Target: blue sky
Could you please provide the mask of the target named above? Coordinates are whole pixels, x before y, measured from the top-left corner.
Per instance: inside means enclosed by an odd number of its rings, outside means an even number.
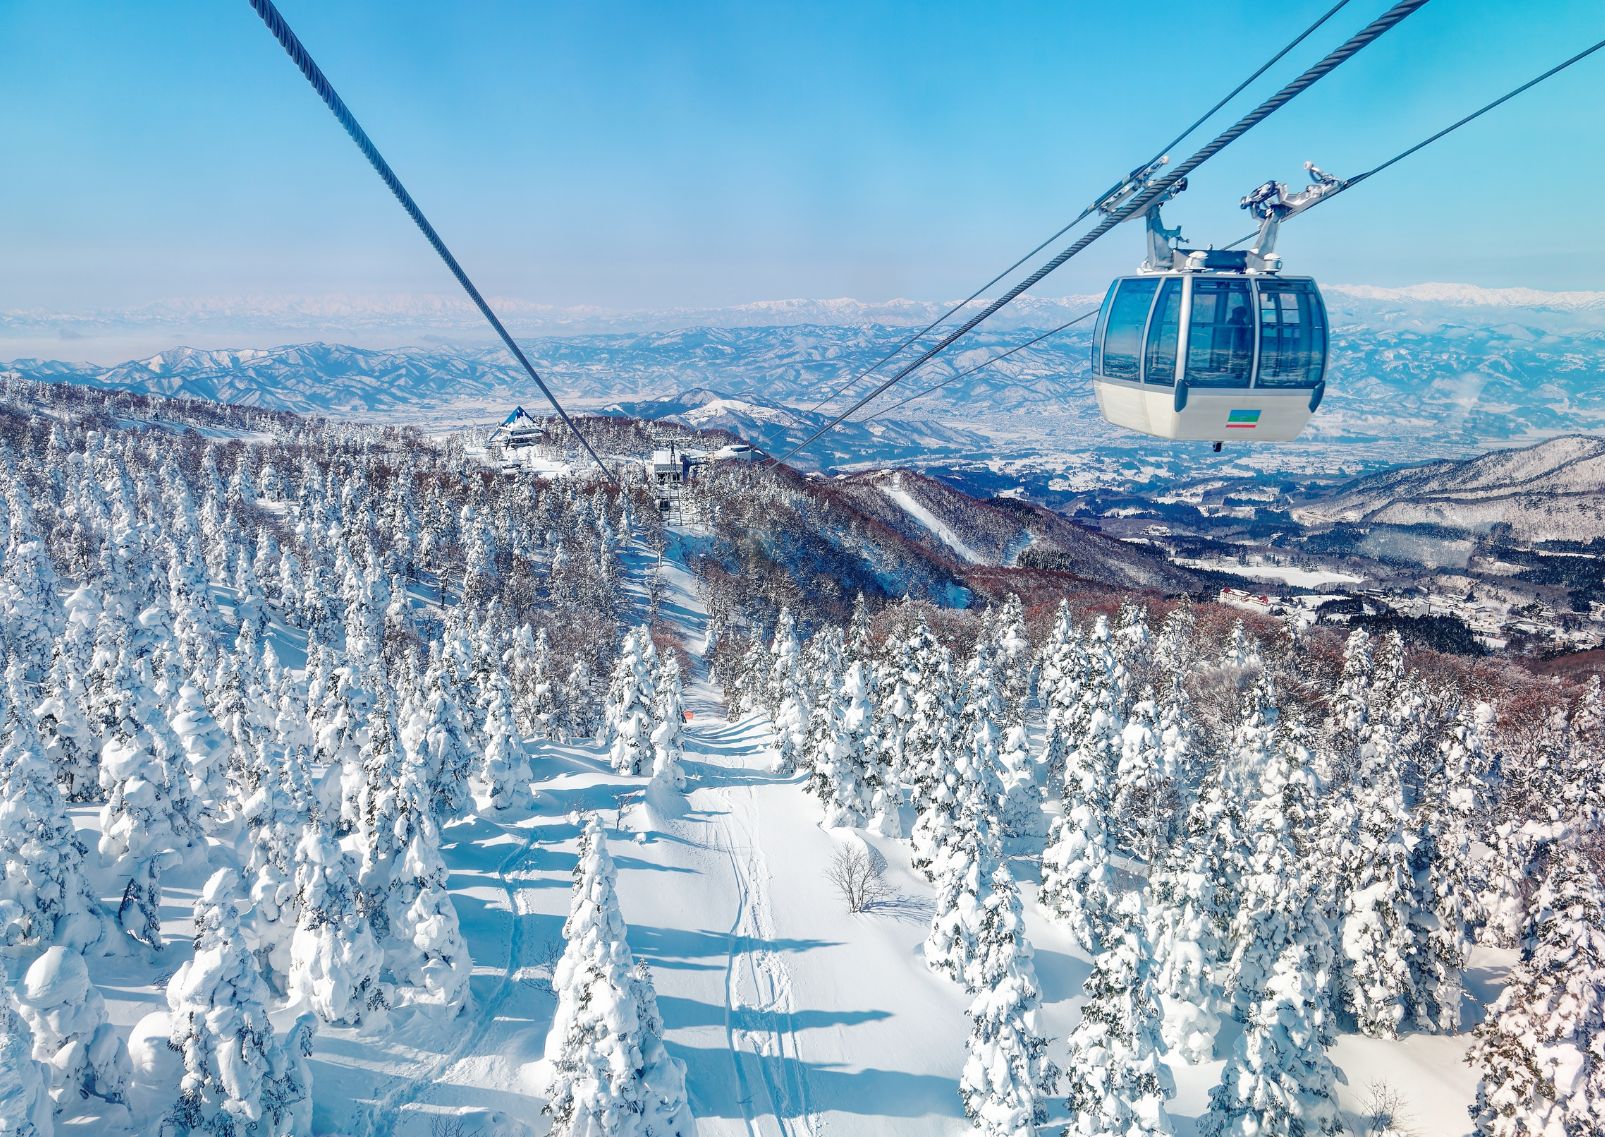
[[[1321,12],[1330,0],[1214,3],[439,3],[434,0],[281,0],[286,15],[486,293],[560,305],[715,305],[778,297],[960,296],[1060,224]],[[454,285],[244,0],[0,0],[0,121],[7,175],[0,182],[0,307],[77,311],[215,294],[449,293]],[[1605,288],[1605,238],[1589,194],[1605,180],[1605,52],[1419,157],[1283,230],[1288,268],[1340,282],[1396,284],[1445,279],[1494,286]],[[1209,165],[1170,214],[1197,243],[1232,240],[1247,229],[1236,199],[1267,176],[1295,180],[1306,157],[1339,174],[1360,170],[1605,34],[1600,0],[1437,0]],[[1140,258],[1140,233],[1132,225],[1043,284],[1045,294],[1092,291]],[[1385,7],[1384,0],[1359,0],[1255,90],[1264,91]]]

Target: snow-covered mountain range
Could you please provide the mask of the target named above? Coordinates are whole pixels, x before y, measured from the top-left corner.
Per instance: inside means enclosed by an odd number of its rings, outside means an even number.
[[[1212,469],[1287,469],[1363,473],[1403,461],[1472,455],[1487,448],[1578,431],[1605,431],[1605,293],[1545,293],[1438,285],[1385,289],[1339,285],[1327,289],[1334,328],[1328,399],[1304,439],[1295,444],[1211,456],[1203,446],[1162,444],[1108,430],[1099,421],[1086,378],[1089,334],[1085,324],[965,376],[956,376],[1095,302],[1085,296],[1021,303],[1004,322],[989,323],[868,409],[888,408],[889,417],[830,436],[815,460],[833,466],[915,461],[988,463],[1022,482],[1093,476],[1113,463],[1127,479],[1151,483]],[[798,441],[819,400],[844,392],[821,409],[833,411],[869,386],[856,380],[906,338],[909,325],[941,313],[941,302],[771,301],[715,311],[636,313],[634,329],[525,338],[530,355],[556,389],[577,405],[728,428],[770,447]],[[248,350],[171,349],[111,366],[23,358],[9,366],[27,377],[345,416],[380,417],[444,424],[494,420],[512,403],[538,404],[529,382],[500,348],[473,344],[378,348],[317,342]],[[456,311],[439,299],[420,305],[364,306],[354,301],[273,310],[347,317],[350,330],[393,313],[422,316]],[[596,313],[564,310],[571,331]],[[902,407],[894,400],[943,384]],[[224,301],[200,312],[236,312]]]

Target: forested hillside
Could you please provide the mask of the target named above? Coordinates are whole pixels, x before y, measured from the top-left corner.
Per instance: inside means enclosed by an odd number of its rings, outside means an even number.
[[[0,901],[0,1134],[349,1135],[1029,1134],[1591,1134],[1605,1129],[1605,788],[1603,692],[1508,665],[1409,649],[1396,637],[1298,628],[1184,598],[1190,579],[1052,519],[887,488],[731,465],[693,483],[667,519],[638,475],[615,487],[578,469],[543,480],[486,467],[457,441],[250,409],[12,381],[0,383]],[[622,422],[598,443],[622,459],[648,439]]]

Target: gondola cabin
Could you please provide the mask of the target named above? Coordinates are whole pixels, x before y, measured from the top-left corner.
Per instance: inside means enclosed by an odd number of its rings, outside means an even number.
[[[1109,423],[1164,439],[1202,441],[1289,441],[1298,436],[1324,397],[1329,340],[1326,308],[1313,278],[1281,276],[1282,259],[1274,251],[1279,224],[1344,186],[1344,182],[1305,162],[1314,182],[1303,191],[1291,194],[1284,183],[1267,181],[1242,199],[1240,205],[1261,223],[1249,249],[1183,249],[1179,229],[1166,229],[1159,212],[1162,202],[1186,187],[1185,179],[1170,187],[1167,196],[1144,211],[1148,251],[1140,274],[1115,279],[1103,301],[1093,336],[1091,367],[1100,412]],[[1113,203],[1135,191],[1166,161],[1162,158],[1116,192]]]
[[[1328,345],[1327,316],[1321,296],[1313,279],[1203,270],[1148,273],[1116,279],[1104,300],[1093,337],[1092,371],[1100,412],[1113,424],[1161,438],[1223,442],[1232,440],[1287,441],[1297,437],[1322,400]]]

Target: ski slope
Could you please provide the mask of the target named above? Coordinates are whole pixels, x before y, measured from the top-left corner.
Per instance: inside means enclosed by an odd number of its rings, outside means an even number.
[[[685,793],[646,791],[644,781],[614,775],[599,745],[542,746],[536,764],[537,791],[531,807],[497,820],[470,818],[444,833],[453,896],[475,963],[472,1006],[449,1022],[427,1008],[392,1013],[389,1022],[358,1031],[323,1028],[313,1058],[316,1133],[372,1137],[428,1137],[460,1122],[462,1137],[522,1137],[547,1131],[541,1098],[543,1041],[556,1005],[549,981],[560,947],[583,819],[599,815],[618,869],[619,896],[632,951],[651,967],[671,1053],[687,1064],[687,1085],[703,1137],[807,1137],[868,1135],[942,1137],[967,1132],[957,1091],[968,1027],[961,990],[926,970],[921,953],[931,909],[931,888],[910,868],[906,843],[856,831],[820,829],[818,807],[797,778],[771,776],[768,722],[727,718],[699,658],[707,643],[707,613],[687,565],[699,534],[677,530],[662,559],[638,544],[625,554],[625,569],[644,618],[655,579],[659,613],[694,656],[686,690]],[[1376,1080],[1400,1092],[1420,1137],[1463,1134],[1476,1075],[1462,1060],[1467,1036],[1383,1042],[1345,1035],[1331,1053],[1344,1072],[1343,1105],[1357,1112]],[[1010,846],[1012,869],[1021,881],[1052,1056],[1061,1065],[1090,964],[1034,902],[1039,840]],[[168,878],[168,946],[156,957],[105,961],[97,976],[115,1021],[125,1028],[165,1006],[160,986],[189,953],[188,912],[205,873],[187,870]],[[823,873],[838,842],[865,841],[884,861],[894,899],[870,914],[849,915]],[[1221,1070],[1221,1062],[1174,1069],[1179,1093],[1170,1105],[1178,1135],[1190,1137]],[[1502,981],[1510,955],[1479,950],[1467,975],[1477,1002],[1484,1005]],[[131,1131],[87,1112],[57,1130],[86,1136]],[[136,1109],[149,1118],[163,1108],[136,1089]],[[1064,1125],[1064,1102],[1054,1101],[1045,1133]],[[135,1050],[148,1062],[173,1061],[158,1045]]]
[[[881,491],[962,560],[972,564],[986,563],[986,558],[959,538],[955,531],[916,499],[904,486],[900,475],[895,475],[890,481],[878,483]]]

